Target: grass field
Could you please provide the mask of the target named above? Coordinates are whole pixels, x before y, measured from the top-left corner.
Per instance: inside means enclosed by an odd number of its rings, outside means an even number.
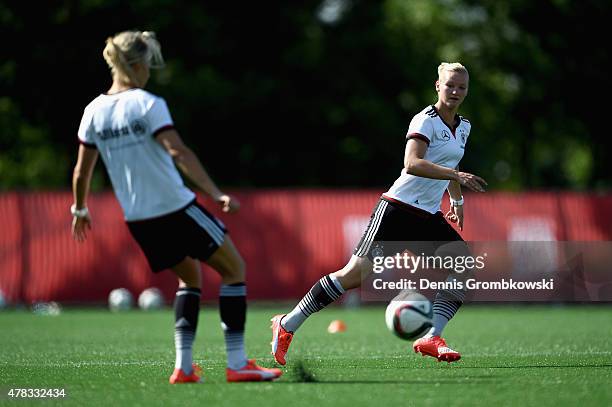
[[[453,320],[445,333],[450,345],[463,353],[463,360],[451,365],[412,354],[408,342],[397,339],[386,330],[382,308],[372,307],[350,310],[331,307],[308,320],[294,339],[284,376],[275,383],[227,384],[224,380],[225,355],[217,311],[206,307],[201,314],[195,349],[196,360],[203,367],[206,383],[199,385],[172,386],[166,383],[174,362],[171,310],[149,313],[134,311],[116,315],[104,310],[65,310],[59,317],[39,316],[22,311],[0,312],[0,405],[72,405],[141,406],[164,405],[233,406],[439,406],[443,405],[460,406],[612,406],[612,307],[466,306]],[[252,306],[249,311],[247,330],[247,352],[266,366],[271,366],[269,318],[279,310]],[[7,401],[6,392],[10,387],[29,388],[66,388],[67,398],[62,400],[33,400]],[[326,327],[332,319],[343,319],[348,327],[347,332],[333,335],[326,333]]]

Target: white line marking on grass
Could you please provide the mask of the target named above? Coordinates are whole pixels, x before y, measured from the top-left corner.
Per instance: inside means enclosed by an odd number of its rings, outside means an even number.
[[[51,362],[39,362],[13,363],[5,362],[0,364],[5,366],[24,367],[74,367],[78,368],[83,367],[109,366],[113,367],[136,366],[161,366],[159,367],[173,366],[173,362],[169,360],[164,362],[158,361],[79,361]],[[207,366],[202,366],[203,369],[217,367],[222,363],[214,363],[206,362]],[[202,365],[202,363],[196,360],[196,361]]]
[[[510,356],[517,357],[523,357],[546,356],[565,356],[569,355],[574,356],[580,356],[591,355],[595,356],[604,355],[608,355],[612,354],[612,351],[588,351],[578,352],[567,350],[569,351],[549,352],[525,352],[515,353]],[[492,357],[509,356],[509,353],[502,353],[484,354],[480,353],[474,354],[462,352],[462,355],[466,356],[477,357]]]

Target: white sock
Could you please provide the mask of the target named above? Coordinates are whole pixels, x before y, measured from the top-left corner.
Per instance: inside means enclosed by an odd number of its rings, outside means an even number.
[[[286,330],[290,332],[295,332],[305,321],[309,317],[302,313],[302,312],[298,305],[293,310],[282,318],[281,322],[281,326]]]
[[[441,290],[436,295],[433,305],[433,317],[432,321],[433,325],[426,336],[441,336],[444,329],[448,323],[454,316],[462,304],[465,297],[465,292],[458,290]],[[449,279],[454,277],[450,276]]]
[[[192,351],[197,327],[200,298],[200,289],[192,287],[179,287],[176,295],[174,307],[175,309],[175,327],[174,336],[176,356],[175,363],[175,368],[182,369],[188,376],[192,371]]]
[[[229,332],[225,329],[224,333],[226,345],[227,361],[227,367],[234,370],[237,370],[243,367],[247,364],[247,359],[245,350],[244,339],[244,331]]]
[[[312,313],[317,312],[338,299],[345,291],[336,277],[331,275],[328,275],[321,278],[302,299],[294,309],[281,320],[281,324],[283,328],[290,332],[295,332]]]
[[[432,327],[424,337],[441,336],[442,332],[446,326],[448,324],[449,320],[443,316],[438,314],[434,314],[432,321],[433,325]]]
[[[189,375],[192,371],[192,362],[193,364],[192,355],[192,347],[177,348],[177,346],[176,351],[175,368],[183,370],[185,374]]]

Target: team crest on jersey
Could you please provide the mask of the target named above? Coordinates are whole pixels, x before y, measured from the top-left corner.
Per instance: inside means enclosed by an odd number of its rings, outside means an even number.
[[[130,128],[133,133],[137,136],[141,136],[145,134],[147,131],[147,122],[144,120],[140,119],[136,119],[130,122]]]
[[[450,135],[448,131],[444,130],[443,129],[441,137],[444,142],[445,140],[445,142],[450,140]]]
[[[465,145],[466,141],[466,135],[464,130],[461,130],[460,133],[460,135],[462,143],[463,144]]]

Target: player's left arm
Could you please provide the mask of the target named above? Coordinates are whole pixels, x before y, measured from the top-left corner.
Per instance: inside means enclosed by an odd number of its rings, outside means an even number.
[[[232,213],[238,211],[240,205],[237,199],[220,191],[220,190],[204,168],[201,162],[192,150],[184,144],[180,136],[176,130],[172,129],[161,131],[155,138],[168,152],[181,172],[186,176],[202,191],[209,195],[216,202],[222,206],[223,212]]]
[[[97,149],[89,147],[82,144],[79,146],[77,162],[73,172],[72,186],[74,201],[73,208],[72,235],[75,240],[82,242],[87,238],[86,230],[91,228],[91,219],[88,212],[86,203],[93,172],[98,157],[98,153]]]
[[[461,185],[457,182],[451,179],[447,189],[451,200],[451,206],[449,211],[447,212],[446,217],[451,223],[457,223],[461,232],[463,229],[464,214],[463,209],[463,198],[461,189]],[[457,165],[456,169],[458,172],[459,168]]]

